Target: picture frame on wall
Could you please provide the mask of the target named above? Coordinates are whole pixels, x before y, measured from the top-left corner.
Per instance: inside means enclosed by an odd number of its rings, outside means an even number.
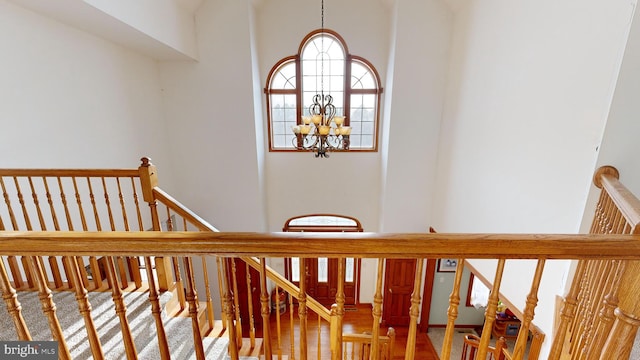
[[[449,258],[445,258],[443,259],[439,259],[438,262],[437,271],[440,272],[455,272],[458,263],[458,259]]]

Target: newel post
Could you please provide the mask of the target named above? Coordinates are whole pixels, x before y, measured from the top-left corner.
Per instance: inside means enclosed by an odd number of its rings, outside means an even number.
[[[157,167],[151,163],[151,159],[147,157],[141,158],[142,164],[138,167],[143,200],[148,203],[150,210],[153,231],[162,231],[157,208],[157,201],[154,194],[154,188],[158,186]],[[166,257],[155,257],[155,263],[159,290],[165,291],[171,288],[172,278],[171,274],[172,270],[170,259]]]

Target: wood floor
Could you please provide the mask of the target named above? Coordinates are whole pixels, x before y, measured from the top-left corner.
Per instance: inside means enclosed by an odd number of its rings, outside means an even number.
[[[292,341],[290,327],[290,314],[288,310],[280,316],[280,323],[281,335],[279,340],[277,329],[277,317],[273,311],[271,316],[272,350],[274,355],[295,353],[295,357],[287,357],[291,359],[300,359],[300,345],[297,309],[294,313],[293,352],[291,345]],[[307,359],[316,359],[321,360],[330,359],[329,344],[329,326],[323,321],[319,327],[316,315],[310,315],[308,319],[307,334]],[[345,333],[356,333],[371,332],[372,320],[371,305],[363,305],[345,312],[343,329]],[[428,360],[439,359],[435,350],[426,333],[422,332],[418,334],[416,341],[415,359]],[[396,339],[393,359],[404,359],[407,339],[407,328],[395,327],[396,333]],[[380,334],[386,334],[388,328],[380,328]]]

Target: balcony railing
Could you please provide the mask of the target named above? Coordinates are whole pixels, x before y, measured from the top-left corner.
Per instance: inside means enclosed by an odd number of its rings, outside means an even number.
[[[499,290],[506,259],[535,259],[539,263],[534,276],[521,282],[530,289],[522,314],[522,325],[513,350],[507,353],[514,359],[522,359],[529,329],[535,322],[534,316],[541,276],[546,259],[579,260],[577,279],[567,300],[550,358],[557,359],[563,354],[582,354],[583,358],[628,358],[637,328],[640,311],[634,301],[639,285],[640,236],[635,233],[634,217],[640,208],[610,172],[602,174],[604,193],[615,191],[617,195],[603,197],[594,222],[593,234],[454,234],[432,233],[263,233],[219,232],[157,187],[156,169],[146,160],[139,169],[127,171],[37,170],[0,170],[5,207],[0,210],[0,283],[3,297],[16,329],[16,339],[31,340],[20,303],[21,291],[37,291],[54,340],[59,342],[60,358],[72,358],[71,351],[59,322],[51,291],[74,291],[87,333],[86,340],[95,359],[103,358],[105,353],[87,296],[87,291],[111,291],[126,355],[130,360],[138,357],[122,298],[125,291],[148,291],[160,357],[167,360],[172,354],[164,327],[163,312],[181,313],[192,320],[193,355],[200,360],[208,357],[202,340],[211,336],[228,339],[228,355],[237,360],[246,348],[266,358],[286,356],[306,359],[311,349],[307,348],[307,330],[313,317],[330,326],[330,339],[325,343],[320,339],[316,357],[334,359],[349,358],[348,349],[366,349],[364,358],[385,359],[394,347],[392,333],[381,332],[380,326],[383,298],[382,278],[386,259],[416,259],[417,267],[409,314],[410,320],[403,358],[414,359],[419,310],[422,269],[425,259],[444,258],[459,259],[450,301],[442,358],[449,359],[460,297],[460,288],[464,259],[497,259],[497,267],[486,311],[485,326],[479,341],[477,358],[484,358],[490,346],[491,329],[499,299]],[[371,332],[367,336],[344,334],[344,260],[351,257],[377,259],[376,286],[373,296]],[[308,296],[304,277],[298,287],[267,266],[269,259],[288,257],[310,259],[324,257],[338,259],[339,271],[335,305],[329,310]],[[278,314],[278,322],[287,321],[299,332],[288,350],[270,339],[280,337],[279,326],[272,330],[269,319],[271,311],[270,294],[273,286],[288,293],[289,304],[298,307],[297,317]],[[252,283],[250,268],[258,270],[259,306],[250,310],[249,325],[240,316],[240,309],[253,303],[252,299],[240,298],[234,259],[242,259],[247,267],[245,285]],[[174,309],[163,308],[157,297],[164,292],[174,293]],[[200,274],[205,291],[202,302],[197,291],[196,273]],[[150,210],[146,215],[137,201],[139,193],[148,204]],[[260,317],[263,326],[257,333],[253,321]],[[134,185],[125,191],[123,178]],[[604,300],[608,313],[599,311]],[[599,352],[589,350],[597,343]],[[67,198],[75,199],[73,208]]]

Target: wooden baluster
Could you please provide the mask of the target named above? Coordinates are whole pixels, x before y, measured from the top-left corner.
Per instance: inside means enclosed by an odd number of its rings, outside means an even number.
[[[77,181],[75,177],[71,177],[74,189],[76,201],[83,231],[88,231],[88,228],[84,211],[82,204],[82,199],[78,188]]]
[[[223,290],[222,294],[223,302],[223,312],[226,316],[226,320],[229,342],[229,354],[232,360],[237,360],[239,357],[239,349],[237,340],[236,329],[234,322],[233,302],[230,287],[231,289],[230,277],[231,273],[229,269],[229,261],[233,261],[233,259],[224,259],[222,269],[222,278]]]
[[[127,269],[125,261],[125,257],[119,256],[117,256],[113,258],[115,260],[117,265],[117,269],[120,273],[121,285],[122,288],[127,288],[129,285],[129,283],[127,275]]]
[[[82,200],[78,186],[76,178],[72,177],[72,181],[74,189],[76,201],[83,231],[88,231],[88,227],[84,211],[82,204]],[[89,287],[86,271],[82,262],[82,258],[78,257],[79,260],[73,260],[80,262],[80,274],[82,281],[83,287]],[[73,271],[67,273],[67,278],[72,279],[73,275]],[[69,265],[71,262],[67,259],[63,258],[63,261],[66,261]],[[77,265],[75,268],[77,269]]]
[[[571,337],[569,351],[569,353],[574,355],[578,353],[578,347],[579,339],[576,337],[580,336],[582,328],[583,328],[586,322],[586,310],[591,299],[590,289],[592,288],[593,284],[594,269],[596,261],[594,260],[588,260],[586,263],[586,269],[582,280],[581,281],[581,287],[578,298],[578,305],[575,319],[574,320],[570,331]]]
[[[137,191],[135,177],[130,177],[132,193],[132,198],[136,215],[138,226],[138,230],[140,231],[144,231],[145,229],[143,222],[140,205],[139,198]]]
[[[528,359],[539,359],[543,342],[545,338],[545,334],[540,331],[536,326],[532,326],[532,337],[528,353]]]
[[[627,359],[631,352],[636,334],[640,325],[640,305],[637,300],[637,295],[640,290],[640,277],[637,276],[640,272],[640,261],[625,261],[624,267],[624,271],[621,278],[621,285],[619,289],[619,304],[614,313],[616,317],[612,328],[601,353],[600,359]],[[635,228],[633,234],[638,233]]]
[[[90,283],[88,278],[88,274],[85,266],[83,257],[76,257],[75,260],[78,263],[79,275],[81,279],[83,287],[88,288],[90,287]]]
[[[112,293],[112,297],[114,302],[116,315],[118,316],[127,359],[137,359],[137,353],[126,314],[127,309],[123,299],[123,293],[122,293],[116,271],[113,257],[104,257],[107,277]]]
[[[24,199],[18,180],[16,176],[13,177],[13,178],[18,199],[19,202],[21,206],[23,217],[25,222],[26,228],[29,231],[33,230],[31,223],[30,217],[28,212],[26,206]]]
[[[27,177],[34,205],[38,219],[41,231],[46,231],[47,229],[46,223],[41,209],[38,195],[34,185],[33,178],[29,176]],[[45,277],[45,281],[48,285],[49,281],[47,276],[47,272],[43,270],[42,275]],[[38,257],[40,262],[40,266],[44,269],[44,263],[42,257]],[[51,259],[51,257],[48,258]]]
[[[28,287],[29,290],[37,290],[37,285],[34,280],[34,276],[33,275],[30,267],[29,262],[30,261],[28,257],[23,256],[21,259],[22,268],[25,274],[26,280]]]
[[[95,197],[90,177],[86,177],[87,186],[89,191],[89,197],[93,212],[96,229],[98,231],[102,231],[102,228],[100,219],[100,215],[98,211]],[[85,285],[89,290],[98,289],[101,282],[95,282],[95,278],[100,279],[99,270],[97,278],[95,274],[93,274],[94,283],[93,286],[89,285],[88,280],[85,274],[84,267],[80,270],[83,276],[83,280],[88,285]],[[97,263],[95,257],[91,256],[89,259],[89,263]],[[92,273],[97,272],[92,269]]]
[[[6,185],[5,185],[3,177],[0,176],[0,185],[2,189],[5,202],[13,230],[19,230],[14,212],[12,207],[9,195],[6,189]]]
[[[594,329],[597,325],[598,320],[599,310],[604,300],[605,295],[611,290],[611,284],[607,282],[608,276],[612,270],[612,262],[607,260],[601,260],[597,262],[597,269],[596,282],[594,287],[595,291],[588,311],[588,317],[585,329],[584,328],[579,347],[582,354],[578,355],[581,359],[585,357],[593,341],[594,333]]]
[[[415,353],[417,330],[417,322],[419,314],[421,297],[420,293],[422,274],[424,263],[424,259],[417,259],[416,264],[416,268],[414,282],[414,288],[411,296],[410,321],[405,356],[405,360],[413,360],[415,357]],[[379,358],[379,352],[376,348],[372,358],[375,360]],[[462,264],[464,259],[459,259],[457,264]],[[372,340],[377,341],[377,338]]]
[[[105,204],[110,225],[111,232],[116,230],[113,214],[111,207],[111,203],[109,194],[107,188],[105,176],[101,177],[101,181],[103,190],[103,194],[105,199]]]
[[[135,177],[130,177],[131,184],[132,196],[134,207],[135,212],[138,224],[138,231],[144,231],[144,227],[141,212],[136,186]],[[134,273],[133,277],[137,288],[142,288],[142,276],[141,271],[139,266],[139,258],[135,257],[130,259],[132,264],[133,262]]]
[[[53,278],[53,281],[56,289],[58,289],[62,290],[65,286],[65,284],[62,278],[62,277],[59,264],[57,258],[52,256],[53,257],[49,257],[49,266],[51,270]]]
[[[73,223],[70,212],[68,204],[66,197],[66,192],[65,194],[64,188],[61,177],[57,176],[58,189],[60,192],[60,197],[64,212],[67,225],[67,229],[70,231],[73,231]]]
[[[16,176],[13,176],[14,185],[20,207],[22,211],[23,218],[25,222],[26,230],[31,231],[33,230],[31,223],[30,217],[27,209],[18,179]],[[22,267],[24,271],[29,289],[34,290],[38,288],[34,280],[29,263],[30,260],[26,257],[21,257]],[[17,230],[17,226],[13,229]]]
[[[59,359],[71,359],[71,357],[61,328],[56,313],[56,307],[50,290],[44,277],[43,270],[37,257],[30,257],[30,263],[31,271],[35,276],[40,300],[44,314],[47,318],[49,327],[52,335],[53,340],[58,342],[59,352]],[[101,359],[100,357],[96,357],[97,359]]]
[[[19,264],[17,258],[14,256],[8,256],[7,259],[11,273],[11,278],[13,279],[14,285],[16,289],[20,289],[24,287],[25,285],[25,279],[23,279]]]
[[[149,290],[149,299],[151,306],[151,311],[155,322],[157,338],[158,338],[158,345],[161,359],[170,359],[170,353],[161,314],[162,309],[159,303],[158,292],[157,293],[156,283],[153,272],[152,262],[151,258],[147,256],[145,258],[145,266],[147,273],[147,278]]]
[[[220,299],[221,305],[221,309],[222,327],[225,331],[227,327],[227,313],[226,315],[227,308],[225,304],[225,297],[221,295],[225,293],[224,283],[224,279],[223,274],[225,274],[224,266],[222,261],[220,257],[216,257],[216,261],[218,270],[217,273],[218,276],[219,294],[221,294]]]
[[[102,273],[101,275],[100,267],[98,263],[98,259],[94,256],[90,256],[89,259],[90,268],[91,270],[92,280],[94,284],[94,288],[97,290],[102,288],[103,284]]]
[[[11,316],[14,323],[19,340],[27,341],[31,341],[32,338],[22,315],[22,308],[20,302],[18,301],[16,291],[12,286],[3,261],[2,257],[0,257],[0,288],[2,292],[2,296],[6,304],[7,310]]]
[[[382,288],[384,261],[386,260],[379,258],[377,263],[376,284],[376,288],[374,294],[372,314],[373,319],[372,330],[372,345],[374,354],[379,351],[379,345],[376,339],[380,338],[379,337],[380,327],[380,319],[382,315],[382,303],[383,301]]]
[[[211,288],[209,280],[209,274],[207,264],[207,260],[205,256],[201,256],[201,259],[204,276],[205,290],[206,301],[207,317],[209,331],[211,331],[214,327],[215,318],[213,306],[213,301],[211,292]]]
[[[104,176],[101,177],[101,181],[107,214],[111,232],[116,230],[113,214],[111,207],[111,203],[109,194],[107,188],[106,180]],[[93,278],[96,289],[101,289],[103,280],[99,268],[97,260],[93,256],[91,260]],[[117,263],[120,268],[122,282],[125,287],[128,286],[126,272],[123,268],[125,264],[122,264],[122,257],[118,257],[118,263]],[[96,212],[96,216],[100,216]],[[94,212],[96,208],[94,205]]]
[[[142,278],[140,270],[140,266],[139,261],[137,257],[125,257],[127,268],[129,269],[129,273],[134,284],[136,289],[142,288]],[[118,192],[118,196],[120,205],[124,231],[130,231],[129,221],[123,193],[122,188],[120,177],[116,177],[115,179],[117,186]],[[135,184],[132,177],[132,182],[133,192],[135,195]]]
[[[235,258],[231,258],[230,260],[232,271],[232,277],[233,297],[235,321],[237,340],[238,344],[242,344],[242,340],[243,336],[242,331],[242,323],[240,313],[240,308],[237,283],[236,260]]]
[[[611,331],[615,317],[614,312],[619,302],[618,294],[620,287],[620,280],[625,268],[625,261],[614,260],[613,270],[610,274],[611,280],[608,282],[612,284],[611,291],[605,297],[602,309],[600,313],[600,318],[595,332],[596,336],[592,345],[589,349],[587,355],[587,359],[592,360],[597,360],[600,355],[600,351],[603,347],[608,335]]]
[[[299,322],[300,354],[300,360],[307,360],[307,316],[306,297],[307,283],[306,278],[308,270],[307,267],[307,260],[304,258],[300,258],[300,273],[299,286],[300,290],[298,296],[298,308]]]
[[[118,197],[120,205],[121,212],[123,223],[124,229],[125,231],[129,231],[128,217],[126,208],[124,196],[122,190],[121,182],[119,177],[116,177],[115,179],[118,191]]]
[[[180,311],[184,310],[185,308],[186,301],[184,292],[185,286],[180,273],[178,258],[172,257],[173,271],[175,275],[175,287],[177,290],[178,300]],[[170,209],[166,206],[167,226],[167,231],[174,231],[173,224]]]
[[[524,358],[530,326],[534,316],[534,311],[539,299],[537,296],[539,287],[545,264],[545,259],[539,259],[537,265],[530,291],[527,297],[525,308],[523,313],[523,317],[514,349],[512,359],[519,360]]]
[[[247,300],[249,319],[249,331],[251,349],[255,347],[255,324],[253,304],[253,291],[252,286],[250,269],[249,265],[245,262],[245,267],[247,294]],[[269,308],[268,303],[269,301],[267,292],[266,296],[267,312],[269,312]],[[262,295],[261,297],[261,308],[262,306]],[[263,311],[263,309],[260,310]]]
[[[390,327],[387,332],[387,336],[389,337],[388,350],[389,357],[385,359],[392,360],[394,355],[395,340],[396,336],[396,332],[394,328]]]
[[[91,180],[89,177],[86,177],[86,180],[89,193],[90,202],[93,212],[96,229],[98,231],[102,231],[102,228],[101,224],[100,217],[96,204],[95,195],[94,196]]]
[[[343,340],[338,343],[338,339],[342,334],[338,334],[341,330],[338,324],[338,320],[337,309],[338,305],[334,303],[331,307],[330,312],[330,330],[329,334],[330,340],[330,346],[331,360],[340,359],[340,354],[342,354]]]
[[[321,333],[322,335],[321,326],[321,318],[319,314],[317,316],[317,340],[316,338],[317,346],[317,360],[321,360],[323,358],[321,357],[322,351],[322,340]]]
[[[343,341],[342,337],[343,331],[344,306],[345,302],[345,294],[344,290],[346,270],[346,258],[338,258],[337,278],[336,301],[335,311],[332,307],[332,315],[335,313],[335,324],[331,323],[332,329],[335,333],[331,339],[332,359],[337,359],[338,354],[342,354],[342,345]]]
[[[453,288],[449,298],[449,304],[447,312],[448,316],[442,348],[442,359],[446,360],[450,359],[456,320],[459,314],[458,309],[460,302],[460,289],[464,267],[464,262],[462,259],[458,259],[455,274]]]
[[[292,293],[288,295],[289,303],[289,310],[290,308],[289,315],[289,326],[290,332],[289,330],[290,336],[290,359],[295,360],[295,352],[294,331],[294,306]]]
[[[178,259],[179,258],[173,257],[172,258],[173,267],[176,281],[176,289],[178,301],[180,312],[184,310],[186,306],[185,292],[185,288],[184,283],[181,277]]]
[[[33,182],[33,178],[31,177],[27,177],[31,192],[34,206],[35,207],[37,216],[39,221],[41,231],[46,231],[46,226],[42,212],[41,208],[40,207],[38,195],[35,189]]]
[[[265,359],[272,360],[272,347],[271,340],[270,321],[269,294],[267,288],[267,279],[266,258],[260,258],[260,290],[261,310],[263,329],[263,342]],[[250,277],[247,277],[248,291],[251,292]],[[250,274],[250,269],[247,263],[246,273]],[[256,347],[253,337],[251,347]],[[277,288],[276,290],[276,298],[278,298]],[[279,308],[276,309],[279,315]]]
[[[188,256],[183,259],[184,263],[186,282],[186,298],[189,305],[189,313],[192,320],[192,327],[194,342],[196,357],[199,359],[205,359],[205,355],[202,340],[202,335],[200,329],[198,314],[198,305],[197,292],[195,286],[195,280],[193,270],[192,259]]]
[[[601,191],[599,197],[598,201],[594,210],[594,215],[589,232],[589,233],[593,234],[596,233],[596,229],[598,228],[598,223],[600,222],[603,215],[603,211],[602,202],[603,201],[605,196],[606,196],[604,191]]]
[[[94,359],[102,359],[104,358],[98,334],[96,330],[95,325],[91,316],[91,306],[88,300],[87,291],[83,285],[79,274],[80,271],[75,257],[68,257],[69,267],[71,270],[72,279],[77,301],[79,306],[79,310],[83,318],[89,342]]]
[[[61,231],[56,210],[53,201],[48,182],[47,177],[43,176],[42,180],[45,190],[45,194],[47,201],[49,205],[49,209],[52,219],[53,224],[56,231]],[[54,284],[56,289],[62,289],[64,286],[58,261],[55,256],[51,256],[48,258],[49,266],[53,279]]]
[[[477,355],[477,359],[485,359],[486,357],[490,341],[492,328],[495,321],[495,316],[499,299],[499,291],[503,273],[505,262],[505,258],[500,258],[498,261],[495,278],[488,302],[487,308],[485,314],[485,321]]]
[[[280,294],[278,285],[276,284],[275,288],[275,292],[276,296],[275,295],[276,313],[276,323],[278,354],[278,360],[282,360],[282,349],[281,326],[281,313],[280,309],[281,305]],[[286,298],[285,300],[284,299],[286,305]]]

